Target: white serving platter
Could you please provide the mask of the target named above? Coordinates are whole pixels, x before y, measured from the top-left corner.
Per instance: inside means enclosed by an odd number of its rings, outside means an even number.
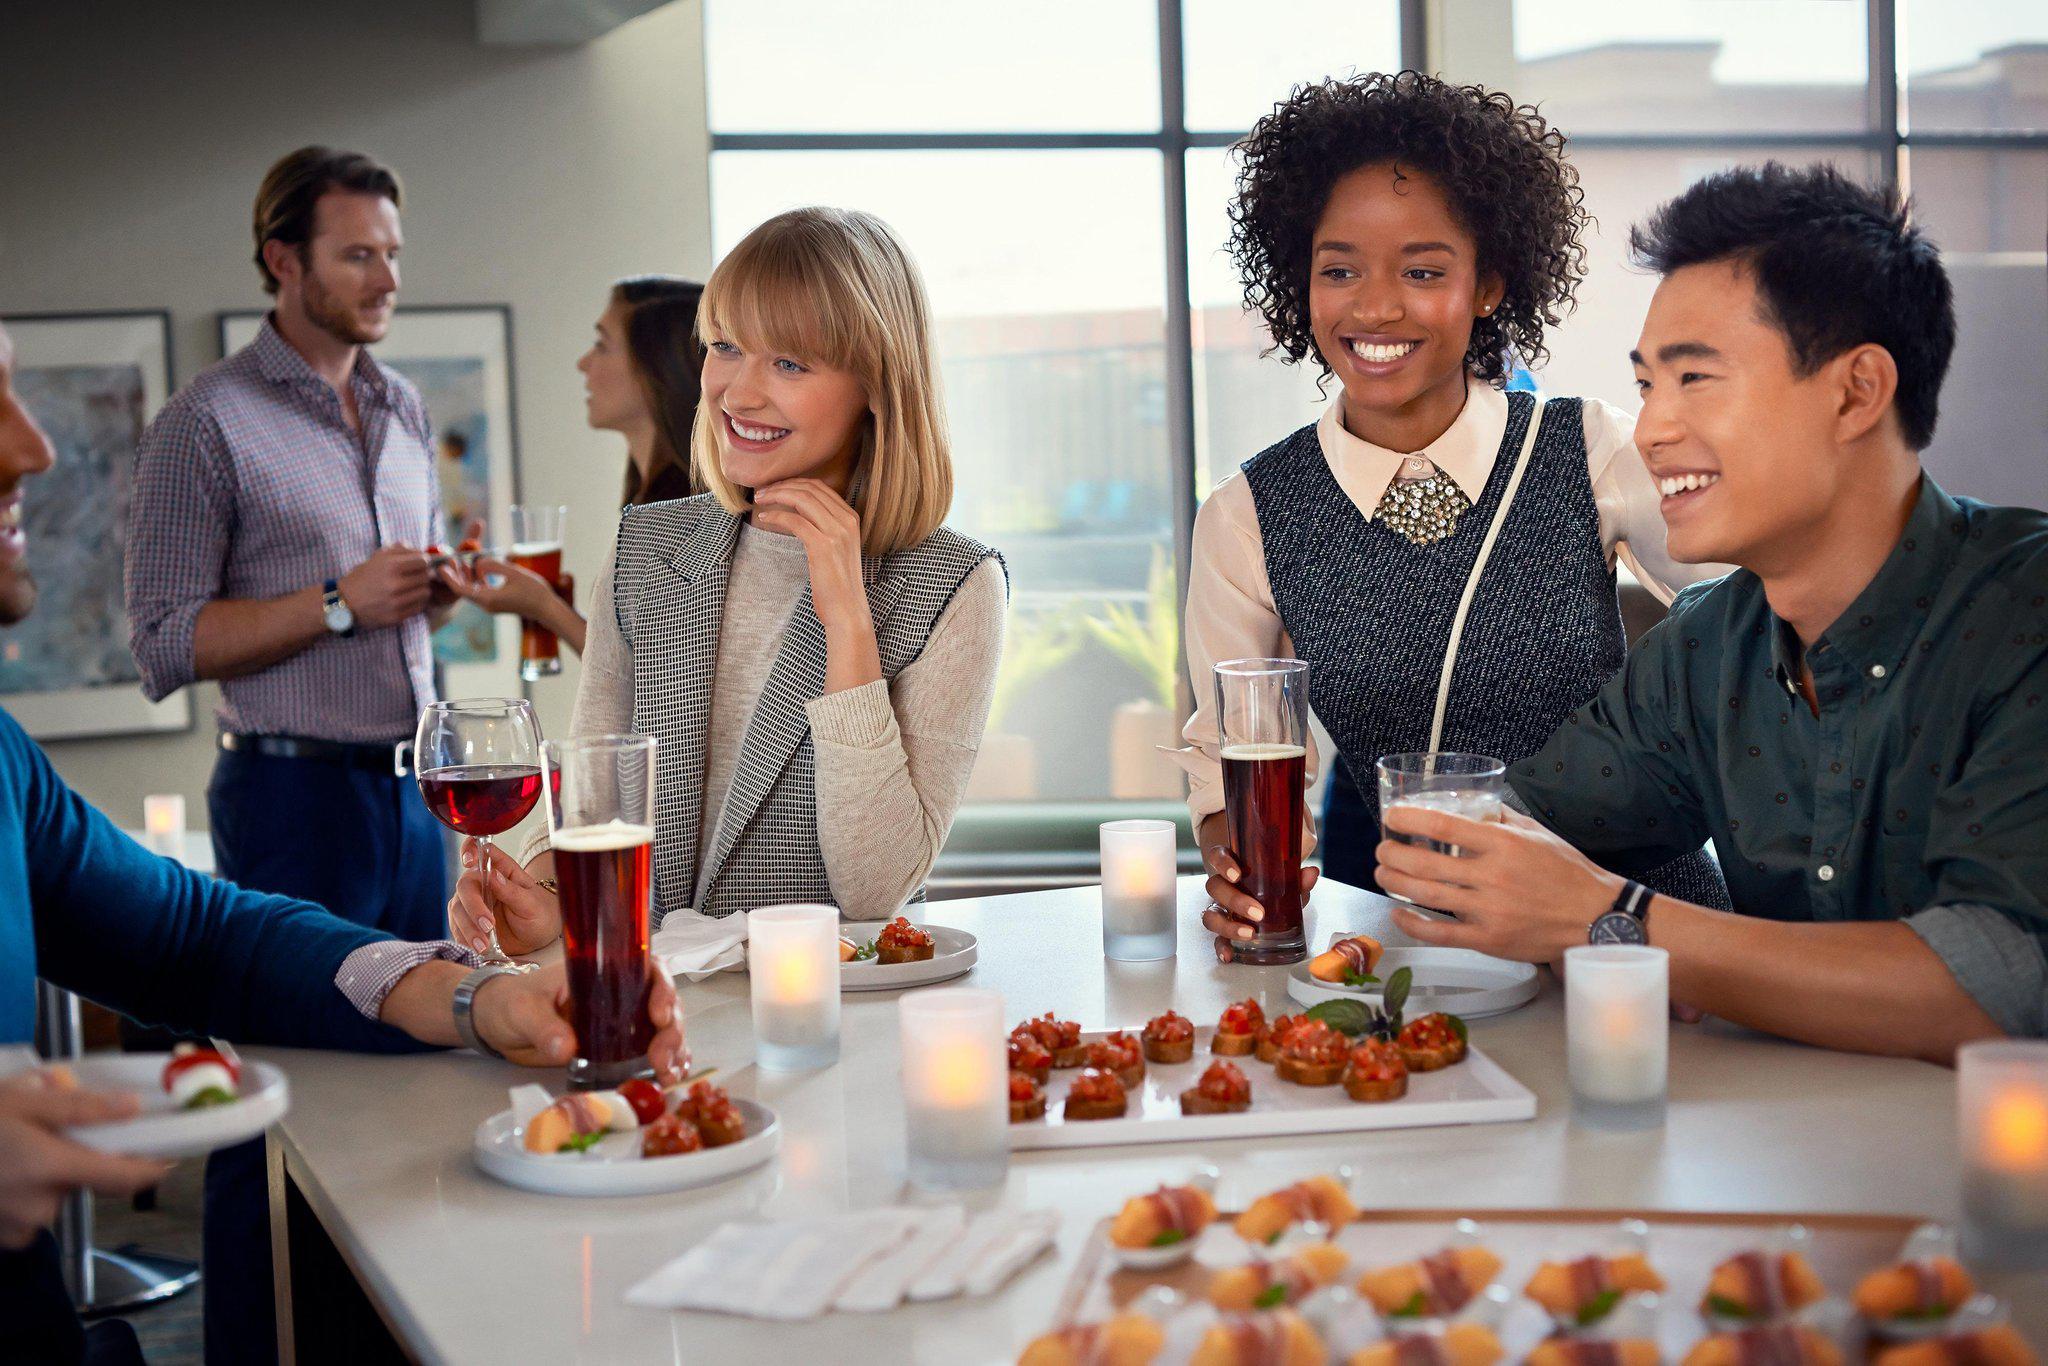
[[[978,959],[978,941],[972,933],[946,926],[928,923],[920,925],[934,939],[934,955],[931,959],[898,964],[884,964],[874,960],[841,963],[841,991],[888,990],[936,983],[962,976],[971,970]],[[860,946],[875,938],[887,922],[853,922],[840,925],[840,935]]]
[[[541,1194],[573,1196],[627,1196],[679,1191],[715,1183],[762,1165],[778,1151],[781,1134],[775,1111],[749,1098],[731,1098],[745,1121],[747,1136],[736,1143],[691,1153],[652,1158],[639,1157],[640,1134],[637,1130],[611,1136],[586,1152],[538,1155],[523,1148],[523,1128],[509,1107],[478,1124],[471,1153],[480,1170],[506,1184]]]
[[[1249,1055],[1230,1058],[1251,1082],[1252,1108],[1240,1114],[1183,1116],[1177,1096],[1195,1084],[1215,1056],[1208,1050],[1212,1027],[1197,1027],[1193,1059],[1183,1064],[1148,1064],[1144,1083],[1130,1093],[1130,1108],[1121,1119],[1066,1122],[1062,1113],[1066,1091],[1080,1069],[1054,1069],[1045,1089],[1048,1103],[1045,1118],[1009,1126],[1011,1150],[1102,1146],[1521,1121],[1533,1118],[1537,1110],[1534,1094],[1474,1046],[1462,1063],[1433,1072],[1411,1074],[1406,1096],[1386,1103],[1354,1103],[1341,1086],[1307,1087],[1280,1080],[1272,1067]],[[1084,1043],[1104,1038],[1106,1031],[1084,1032]]]
[[[140,1113],[131,1120],[73,1127],[66,1133],[83,1144],[106,1152],[167,1159],[190,1158],[258,1137],[288,1111],[289,1089],[283,1071],[265,1062],[242,1061],[241,1098],[233,1103],[190,1110],[179,1109],[161,1086],[161,1075],[172,1054],[162,1053],[94,1054],[63,1062],[86,1090],[135,1092],[140,1102]],[[15,1071],[1,1062],[0,1073]]]
[[[1404,1011],[1409,1018],[1439,1010],[1469,1019],[1498,1015],[1518,1008],[1537,996],[1541,984],[1534,964],[1499,959],[1467,949],[1426,946],[1404,947],[1386,947],[1375,973],[1383,982],[1399,967],[1410,967],[1414,981]],[[1381,990],[1379,986],[1352,987],[1313,978],[1306,959],[1289,969],[1287,988],[1290,997],[1307,1006],[1326,1000],[1348,998],[1379,1006]]]

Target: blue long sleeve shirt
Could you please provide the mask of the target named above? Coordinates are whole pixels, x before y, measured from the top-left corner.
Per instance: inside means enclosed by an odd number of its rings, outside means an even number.
[[[308,902],[254,892],[202,875],[144,849],[69,788],[13,718],[0,708],[0,1044],[32,1040],[38,976],[145,1023],[251,1043],[393,1052],[424,1048],[401,1031],[363,1017],[334,982],[342,960],[356,948],[391,936],[344,920]]]

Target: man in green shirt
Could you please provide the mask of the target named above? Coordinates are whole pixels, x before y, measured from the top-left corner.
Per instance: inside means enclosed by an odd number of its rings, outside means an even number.
[[[1635,255],[1662,276],[1632,359],[1644,401],[1635,441],[1660,486],[1674,558],[1738,564],[1736,573],[1685,591],[1608,686],[1510,774],[1515,793],[1542,824],[1513,812],[1499,825],[1396,806],[1384,818],[1391,829],[1460,846],[1458,857],[1388,840],[1379,846],[1382,886],[1456,918],[1396,912],[1417,940],[1553,964],[1575,943],[1644,941],[1670,951],[1672,996],[1687,1007],[1808,1043],[1947,1061],[1971,1038],[2044,1033],[2048,923],[2048,514],[1951,497],[1920,469],[1956,333],[1949,285],[1938,255],[1894,197],[1858,187],[1829,169],[1768,166],[1714,175],[1665,206],[1630,236]],[[1651,895],[1626,878],[1712,838],[1737,909],[1731,914]]]

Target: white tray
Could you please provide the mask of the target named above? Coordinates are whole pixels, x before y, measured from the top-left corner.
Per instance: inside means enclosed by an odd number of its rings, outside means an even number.
[[[471,1153],[481,1171],[509,1185],[543,1194],[575,1196],[639,1195],[684,1190],[721,1181],[767,1162],[779,1148],[780,1126],[774,1110],[753,1100],[733,1096],[733,1103],[745,1121],[747,1136],[736,1143],[691,1153],[652,1158],[638,1157],[639,1130],[612,1136],[587,1152],[538,1155],[523,1148],[523,1129],[509,1107],[478,1124]],[[606,1149],[633,1155],[611,1156]]]
[[[926,923],[920,926],[934,939],[933,959],[888,965],[875,960],[841,963],[841,991],[886,990],[937,983],[961,976],[973,969],[978,957],[978,941],[972,933],[946,926]],[[876,937],[886,922],[859,922],[842,924],[840,934],[860,945]]]
[[[284,1073],[268,1063],[246,1060],[242,1063],[241,1098],[231,1104],[184,1110],[177,1107],[161,1086],[161,1075],[172,1054],[95,1054],[63,1061],[86,1090],[134,1092],[140,1100],[140,1114],[126,1121],[74,1127],[66,1132],[80,1143],[107,1152],[168,1159],[190,1158],[257,1137],[286,1113],[290,1099]],[[17,1070],[0,1060],[0,1075]]]
[[[1413,983],[1404,1011],[1409,1018],[1438,1010],[1468,1019],[1495,1016],[1518,1008],[1539,994],[1540,984],[1537,968],[1531,964],[1499,959],[1466,948],[1388,946],[1374,972],[1383,982],[1402,965],[1411,968]],[[1380,986],[1350,987],[1313,978],[1306,959],[1289,969],[1287,988],[1290,997],[1306,1006],[1340,998],[1358,999],[1374,1006],[1380,1005]],[[1350,936],[1339,933],[1332,940]]]
[[[1252,1109],[1238,1114],[1184,1116],[1177,1097],[1196,1082],[1215,1056],[1208,1050],[1212,1027],[1197,1028],[1194,1053],[1189,1063],[1147,1064],[1145,1083],[1131,1093],[1128,1113],[1121,1119],[1067,1122],[1062,1115],[1065,1092],[1080,1069],[1055,1069],[1046,1087],[1047,1111],[1042,1120],[1012,1124],[1009,1129],[1011,1150],[1100,1146],[1519,1121],[1534,1118],[1535,1096],[1475,1046],[1460,1064],[1432,1072],[1411,1074],[1406,1096],[1386,1103],[1354,1103],[1341,1086],[1307,1087],[1279,1080],[1273,1068],[1250,1055],[1231,1058],[1251,1083]],[[1084,1043],[1105,1037],[1103,1030],[1083,1033]]]

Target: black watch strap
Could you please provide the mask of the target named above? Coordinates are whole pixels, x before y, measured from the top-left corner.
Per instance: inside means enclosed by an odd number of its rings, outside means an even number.
[[[1628,914],[1640,924],[1645,923],[1650,902],[1655,894],[1650,888],[1633,880],[1627,880],[1611,907],[1612,911]]]

